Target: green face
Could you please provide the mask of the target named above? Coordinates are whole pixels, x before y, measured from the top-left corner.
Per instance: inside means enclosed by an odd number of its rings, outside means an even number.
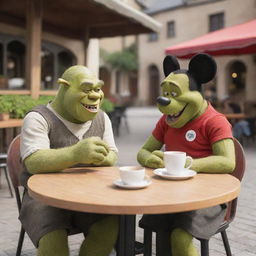
[[[189,91],[189,82],[188,78],[186,74],[177,74],[171,73],[161,84],[162,91],[162,95],[170,100],[170,104],[164,106],[159,104],[157,105],[159,109],[162,113],[167,115],[166,123],[170,126],[176,128],[182,127],[195,117],[199,112],[203,105],[204,100],[202,96],[199,92],[195,91]]]
[[[64,111],[69,120],[71,119],[74,122],[80,122],[82,123],[94,119],[99,110],[104,97],[104,93],[101,89],[104,83],[100,80],[93,74],[89,70],[85,68],[78,72],[74,75],[68,80],[69,85],[63,85],[68,88],[66,88],[63,99],[63,105]]]

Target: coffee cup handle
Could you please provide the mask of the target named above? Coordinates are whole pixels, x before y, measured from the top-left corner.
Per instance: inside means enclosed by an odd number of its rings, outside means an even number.
[[[193,158],[190,156],[186,156],[186,163],[188,159],[189,161],[190,159],[190,161],[189,165],[184,169],[189,169],[191,166],[193,162]]]

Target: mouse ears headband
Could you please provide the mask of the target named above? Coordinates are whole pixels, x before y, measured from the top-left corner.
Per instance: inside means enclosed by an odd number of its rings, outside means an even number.
[[[201,89],[201,85],[202,83],[206,83],[212,80],[215,76],[217,70],[217,66],[215,61],[210,55],[201,53],[196,55],[191,59],[189,63],[188,70],[180,70],[180,66],[175,56],[170,55],[166,56],[163,62],[163,67],[164,73],[166,77],[172,72],[177,73],[184,73],[188,75],[189,76],[190,84],[190,89],[192,90],[196,90],[200,91]]]

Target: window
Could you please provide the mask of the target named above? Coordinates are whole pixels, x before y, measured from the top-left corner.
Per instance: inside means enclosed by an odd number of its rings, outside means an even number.
[[[175,22],[173,21],[171,21],[167,23],[167,38],[170,38],[175,37]]]
[[[149,42],[153,42],[158,40],[158,34],[154,32],[153,32],[149,34],[148,40]]]
[[[217,13],[219,14],[210,15],[209,18],[209,30],[210,32],[218,30],[224,28],[224,13]]]

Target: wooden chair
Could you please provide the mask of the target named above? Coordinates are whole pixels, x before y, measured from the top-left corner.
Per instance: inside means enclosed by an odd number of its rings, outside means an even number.
[[[7,154],[7,166],[8,170],[14,190],[17,204],[18,208],[19,213],[20,212],[21,206],[21,196],[19,188],[21,185],[19,181],[19,177],[23,169],[20,160],[20,135],[17,135],[12,141],[9,147]],[[24,238],[25,232],[24,228],[21,225],[21,227],[18,244],[16,252],[16,256],[20,256]]]
[[[20,159],[20,135],[17,135],[12,141],[9,147],[7,155],[7,165],[9,173],[14,190],[18,208],[19,213],[20,212],[22,199],[21,196],[20,189],[23,189],[23,194],[25,189],[21,185],[19,179],[21,173],[23,169],[22,166]],[[24,239],[25,231],[23,227],[21,225],[21,228],[19,236],[18,244],[16,252],[16,256],[20,256]],[[82,232],[75,228],[71,230],[69,235],[72,235],[77,234]]]
[[[139,226],[144,229],[144,256],[152,256],[152,233],[155,232],[156,234],[156,256],[167,256],[171,255],[171,251],[169,239],[170,233],[166,231],[162,230],[156,230],[147,223],[140,223]],[[231,251],[229,244],[227,235],[226,230],[229,226],[230,223],[234,220],[236,212],[237,206],[237,198],[228,203],[227,211],[224,222],[221,225],[215,234],[221,233],[222,238],[226,253],[227,256],[232,256]],[[245,170],[245,156],[244,151],[241,145],[238,140],[234,139],[235,152],[236,158],[236,165],[234,171],[230,174],[237,178],[241,181],[243,177]],[[201,256],[209,256],[209,240],[203,239],[199,239],[201,246]]]

